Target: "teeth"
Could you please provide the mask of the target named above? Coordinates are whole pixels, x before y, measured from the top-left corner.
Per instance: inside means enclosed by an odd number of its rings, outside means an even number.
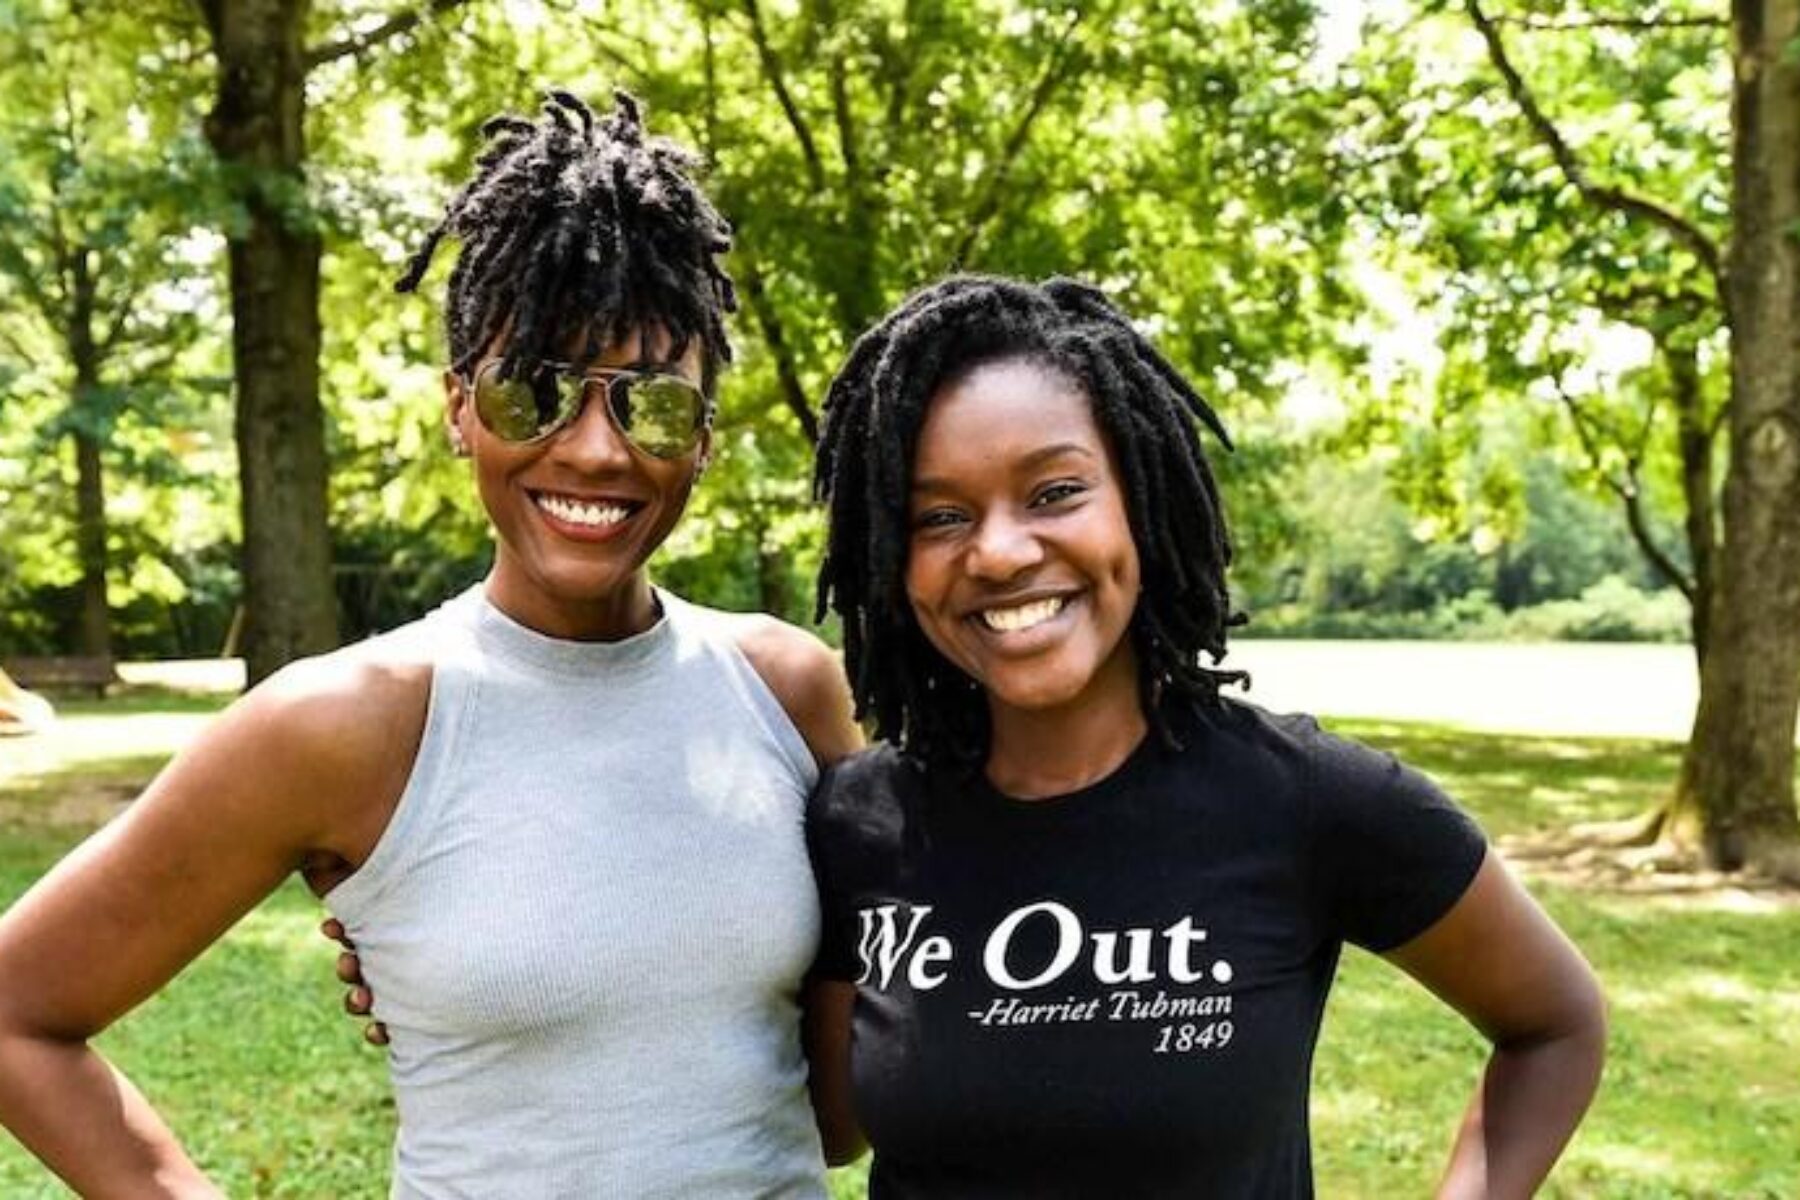
[[[1066,598],[1054,597],[1009,608],[988,609],[981,613],[981,619],[992,631],[1011,632],[1030,628],[1050,619],[1060,613],[1066,604]]]
[[[536,504],[557,519],[571,524],[596,528],[617,524],[629,515],[629,509],[620,505],[591,503],[549,494],[536,495]]]

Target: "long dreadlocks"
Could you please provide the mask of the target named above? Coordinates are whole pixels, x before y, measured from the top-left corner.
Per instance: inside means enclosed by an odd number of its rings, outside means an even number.
[[[1065,375],[1090,398],[1096,419],[1118,459],[1144,586],[1131,625],[1145,713],[1161,737],[1173,743],[1173,707],[1217,702],[1219,686],[1244,678],[1243,673],[1205,668],[1199,655],[1223,659],[1231,614],[1225,574],[1233,552],[1216,485],[1195,428],[1197,418],[1230,450],[1230,438],[1210,407],[1098,289],[1060,277],[1036,285],[995,277],[955,276],[915,293],[857,342],[828,392],[813,488],[828,505],[831,530],[818,584],[817,617],[834,607],[842,618],[846,661],[860,717],[873,715],[877,735],[932,763],[976,766],[988,750],[987,708],[978,686],[934,650],[918,628],[905,594],[910,473],[926,408],[941,388],[980,364],[1020,357]]]
[[[654,324],[671,338],[671,358],[679,358],[695,338],[703,348],[703,382],[709,394],[719,367],[732,356],[723,321],[736,306],[734,287],[717,260],[731,245],[731,229],[690,177],[698,159],[672,141],[646,134],[639,102],[623,90],[614,91],[615,109],[605,120],[569,91],[550,90],[537,122],[511,114],[493,117],[481,129],[490,144],[478,158],[476,175],[456,194],[395,286],[399,292],[416,291],[441,240],[451,235],[463,243],[449,282],[446,322],[452,369],[466,373],[510,319],[511,323],[501,371],[510,378],[559,353],[579,331],[587,334],[578,366],[593,360],[607,343]]]

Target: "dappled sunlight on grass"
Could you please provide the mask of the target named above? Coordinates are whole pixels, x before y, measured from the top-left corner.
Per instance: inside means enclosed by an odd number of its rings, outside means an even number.
[[[1568,826],[1572,823],[1621,820],[1638,815],[1661,801],[1673,785],[1679,765],[1680,745],[1641,739],[1567,739],[1458,732],[1442,726],[1360,721],[1331,721],[1331,728],[1385,749],[1436,779],[1448,792],[1478,816],[1490,836],[1501,837]]]

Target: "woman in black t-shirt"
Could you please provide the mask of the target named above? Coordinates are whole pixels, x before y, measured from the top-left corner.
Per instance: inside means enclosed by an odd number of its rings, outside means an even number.
[[[888,743],[827,773],[808,819],[825,920],[809,1046],[828,1155],[840,1161],[872,1142],[874,1196],[1311,1195],[1307,1097],[1313,1043],[1343,941],[1384,954],[1461,1012],[1493,1042],[1486,1075],[1457,1134],[1440,1195],[1525,1196],[1543,1179],[1593,1096],[1604,1048],[1603,1002],[1588,965],[1488,851],[1478,830],[1427,780],[1384,755],[1223,695],[1231,545],[1195,420],[1230,445],[1213,411],[1099,292],[1079,284],[956,277],[916,294],[859,342],[829,393],[817,478],[832,519],[821,593],[843,618],[847,665],[860,710]]]

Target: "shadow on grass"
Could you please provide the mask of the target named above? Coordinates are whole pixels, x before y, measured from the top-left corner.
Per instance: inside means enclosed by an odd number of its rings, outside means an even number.
[[[1358,721],[1332,721],[1331,728],[1387,750],[1435,779],[1480,818],[1490,836],[1499,837],[1566,827],[1574,823],[1621,820],[1641,814],[1661,802],[1674,786],[1682,749],[1679,743],[1639,739],[1563,739],[1516,735],[1475,734],[1445,726]]]

